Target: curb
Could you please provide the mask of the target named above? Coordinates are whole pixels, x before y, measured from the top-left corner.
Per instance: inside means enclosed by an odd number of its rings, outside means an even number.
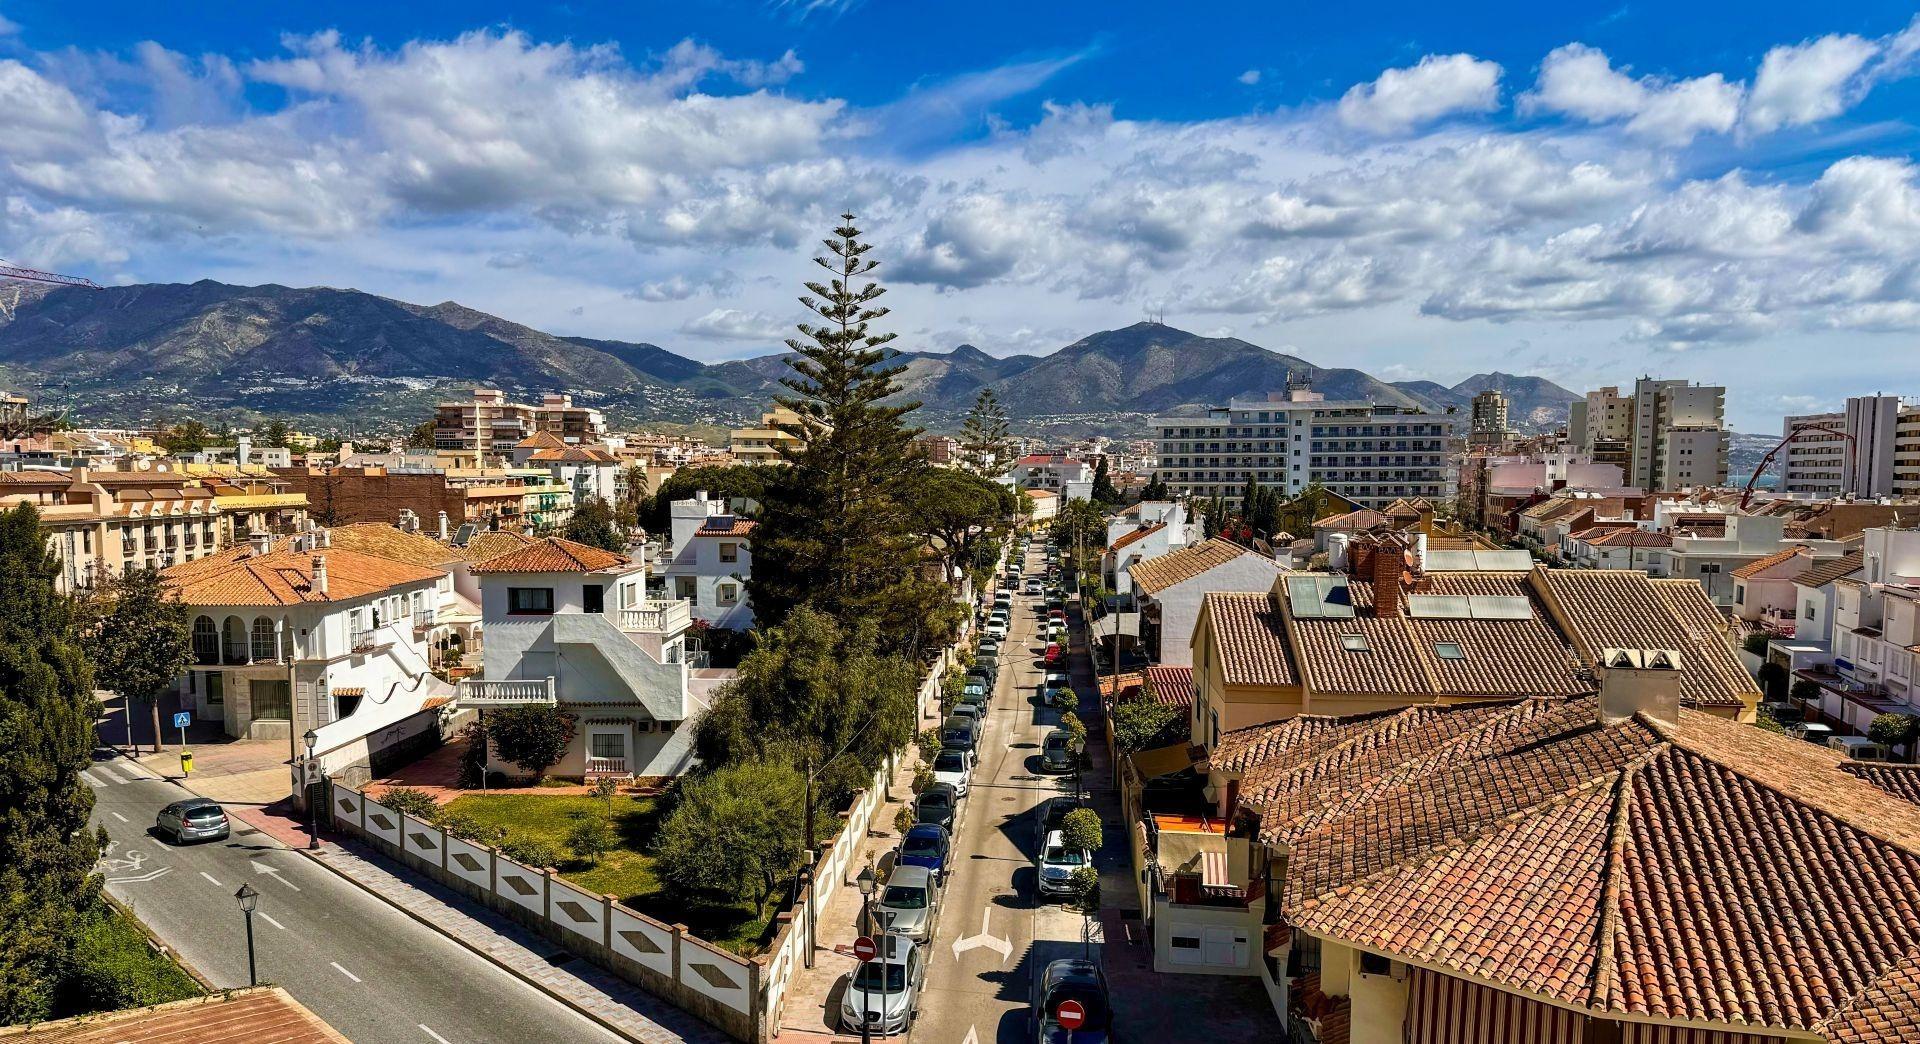
[[[572,998],[553,989],[477,946],[449,932],[430,919],[397,903],[305,849],[294,849],[301,855],[382,902],[488,962],[595,1023],[624,1040],[632,1041],[636,1044],[649,1044]]]

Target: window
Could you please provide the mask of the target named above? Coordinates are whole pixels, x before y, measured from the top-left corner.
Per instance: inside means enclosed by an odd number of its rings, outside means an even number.
[[[513,614],[551,614],[553,610],[553,590],[549,588],[508,588],[509,612]]]
[[[733,563],[738,561],[739,555],[739,544],[730,542],[719,543],[719,561],[723,563]]]
[[[590,756],[594,758],[625,758],[625,736],[619,733],[609,732],[593,732],[590,737]]]
[[[587,613],[599,614],[604,612],[604,586],[597,584],[585,584],[582,589],[583,611]]]
[[[1365,652],[1370,651],[1370,646],[1364,634],[1353,633],[1341,635],[1341,642],[1343,649],[1349,652]]]
[[[738,596],[738,588],[736,584],[729,582],[722,582],[717,589],[717,603],[722,606],[731,606],[737,604]]]
[[[216,664],[220,659],[220,645],[217,627],[210,617],[202,615],[195,618],[192,625],[192,645],[197,662],[203,665]]]
[[[253,679],[249,684],[253,720],[271,720],[286,721],[291,720],[291,697],[289,683],[286,679],[271,680]]]
[[[1434,644],[1434,652],[1440,659],[1457,661],[1464,660],[1466,656],[1462,647],[1458,642],[1439,642]]]

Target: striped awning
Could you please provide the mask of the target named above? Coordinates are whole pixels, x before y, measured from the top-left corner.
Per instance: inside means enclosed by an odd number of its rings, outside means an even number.
[[[1225,852],[1202,851],[1200,855],[1201,881],[1203,887],[1233,889],[1234,885],[1228,870],[1227,856]]]

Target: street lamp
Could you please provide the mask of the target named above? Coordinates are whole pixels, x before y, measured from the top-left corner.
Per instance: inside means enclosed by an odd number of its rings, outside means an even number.
[[[871,899],[877,888],[877,878],[870,863],[857,876],[856,883],[862,898],[862,934],[872,932]],[[861,984],[861,1004],[860,1008],[862,1044],[871,1044],[869,1000],[867,981],[861,974],[865,969],[864,961],[854,975]]]
[[[257,979],[253,925],[253,916],[258,903],[259,893],[248,884],[244,882],[234,895],[245,916],[249,974],[249,986],[257,986]]]
[[[1076,806],[1081,798],[1081,767],[1085,741],[1081,736],[1075,735],[1070,740],[1069,745],[1074,761],[1073,773],[1074,785],[1074,799]]]
[[[302,785],[308,804],[308,814],[309,850],[318,850],[320,846],[317,833],[318,817],[318,805],[315,798],[313,783],[314,752],[318,736],[311,727],[303,736],[307,751],[302,773]]]

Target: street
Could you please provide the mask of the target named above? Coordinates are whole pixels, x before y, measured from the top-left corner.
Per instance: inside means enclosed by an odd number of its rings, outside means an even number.
[[[159,809],[189,793],[103,750],[85,774],[97,797],[93,821],[108,831],[112,845],[100,864],[110,893],[126,904],[187,962],[224,988],[249,984],[244,918],[233,894],[244,882],[260,892],[254,927],[259,981],[279,985],[355,1042],[617,1041],[621,1038],[236,819],[231,839],[185,847],[170,846],[148,832]]]
[[[1031,1039],[1027,1014],[1032,982],[1047,962],[1064,956],[1099,955],[1099,939],[1083,943],[1083,932],[1097,932],[1097,924],[1054,903],[1035,899],[1034,828],[1037,807],[1049,796],[1071,792],[1071,778],[1038,773],[1040,740],[1057,724],[1061,711],[1040,706],[1033,695],[1044,671],[1036,665],[1046,644],[1037,625],[1036,610],[1045,600],[1018,592],[978,763],[955,835],[956,864],[946,887],[920,1015],[908,1036],[935,1044],[974,1044]],[[1037,539],[1022,569],[1030,571],[1045,561]],[[1090,715],[1092,702],[1082,689],[1082,717]]]

